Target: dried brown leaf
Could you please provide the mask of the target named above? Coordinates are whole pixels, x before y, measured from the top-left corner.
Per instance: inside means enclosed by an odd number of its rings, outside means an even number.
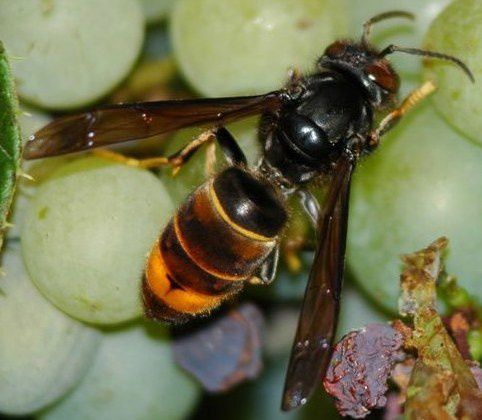
[[[435,241],[425,249],[414,253],[402,256],[402,260],[405,264],[405,268],[401,276],[401,284],[402,294],[399,301],[399,311],[402,316],[419,316],[422,311],[427,310],[435,310],[436,293],[435,282],[441,270],[441,252],[446,246],[448,242],[447,238],[441,237]]]
[[[454,312],[448,319],[444,320],[445,326],[446,326],[458,349],[462,356],[466,360],[471,360],[472,358],[468,339],[468,335],[470,331],[470,326],[469,321],[466,316],[463,312]]]
[[[413,370],[407,392],[407,400],[405,406],[405,417],[409,419],[429,419],[482,418],[482,395],[470,370],[445,328],[441,318],[436,311],[436,282],[442,268],[441,254],[448,242],[446,238],[440,238],[425,249],[403,257],[405,268],[401,276],[402,295],[399,302],[401,314],[413,317],[414,331],[411,338],[407,340],[406,346],[417,350],[418,358]]]
[[[456,384],[455,375],[449,371],[441,371],[426,364],[419,360],[415,365],[407,392],[407,401],[405,405],[405,418],[410,419],[439,420],[454,419],[454,409],[457,403],[455,394]]]

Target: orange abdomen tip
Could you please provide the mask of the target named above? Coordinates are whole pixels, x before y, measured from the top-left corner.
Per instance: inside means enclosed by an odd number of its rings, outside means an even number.
[[[172,278],[169,272],[159,248],[159,243],[156,242],[147,262],[145,281],[148,289],[157,300],[163,303],[173,310],[182,314],[195,315],[208,311],[216,306],[218,306],[221,300],[219,296],[212,296],[199,293],[190,290],[186,290]]]

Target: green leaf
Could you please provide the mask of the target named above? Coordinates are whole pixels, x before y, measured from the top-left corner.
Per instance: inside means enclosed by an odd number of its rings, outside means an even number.
[[[21,139],[20,130],[17,121],[17,116],[19,112],[18,102],[13,80],[5,49],[0,41],[0,247],[3,241],[3,232],[6,227],[6,220],[13,196],[19,167],[21,152]]]

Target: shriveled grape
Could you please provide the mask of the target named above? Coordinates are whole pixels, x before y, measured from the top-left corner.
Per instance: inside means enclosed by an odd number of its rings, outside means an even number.
[[[162,183],[152,173],[123,165],[111,163],[98,158],[85,158],[63,166],[38,188],[37,194],[30,204],[22,230],[22,245],[27,267],[36,285],[57,306],[72,316],[93,323],[115,323],[141,316],[140,287],[145,258],[172,210],[172,203]]]

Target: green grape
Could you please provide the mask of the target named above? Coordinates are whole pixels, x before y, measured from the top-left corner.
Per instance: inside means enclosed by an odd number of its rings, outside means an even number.
[[[438,87],[438,93],[434,98],[435,107],[448,121],[465,135],[480,145],[482,141],[482,98],[481,94],[482,70],[482,2],[478,0],[457,0],[449,5],[432,24],[425,39],[424,46],[428,49],[439,51],[456,56],[463,61],[473,71],[475,78],[475,84],[471,83],[465,74],[456,66],[445,62],[435,61],[426,62],[426,76],[435,80]]]
[[[51,117],[47,114],[35,109],[22,105],[20,114],[18,119],[21,129],[22,139],[25,143],[31,135],[51,121]]]
[[[361,162],[355,175],[351,200],[350,223],[348,234],[348,263],[357,281],[375,300],[385,307],[395,311],[399,294],[400,255],[420,249],[441,235],[446,235],[450,240],[447,267],[448,272],[458,276],[461,284],[482,301],[482,290],[479,284],[482,272],[479,262],[482,258],[482,194],[482,149],[466,141],[441,120],[427,102],[412,112],[395,130],[383,139],[379,150]]]
[[[165,329],[158,325],[142,325],[112,331],[105,334],[95,361],[82,382],[71,394],[39,417],[44,420],[58,420],[115,419],[166,419],[173,420],[187,418],[199,398],[199,387],[176,366],[172,357],[170,344]]]
[[[19,247],[9,243],[2,259],[3,270],[7,273],[0,280],[0,412],[15,415],[28,414],[50,404],[68,392],[83,376],[92,362],[100,340],[100,334],[95,330],[72,319],[54,307],[42,296],[31,282],[23,264]]]
[[[262,93],[279,88],[287,78],[288,69],[294,65],[304,71],[311,70],[316,59],[330,42],[346,33],[347,22],[345,1],[337,0],[235,0],[228,1],[208,0],[182,0],[174,9],[172,17],[171,30],[175,54],[182,70],[189,82],[205,96],[228,96],[245,94]]]
[[[141,5],[146,19],[148,23],[154,23],[160,21],[168,15],[172,8],[175,3],[175,0],[140,0]]]
[[[206,168],[206,146],[203,146],[180,170],[173,178],[172,174],[172,170],[169,166],[160,173],[171,196],[176,204],[182,202],[188,194],[205,181],[207,177]],[[260,157],[260,146],[257,139],[257,118],[252,118],[228,125],[227,127],[238,142],[241,148],[245,154],[249,165],[254,165]],[[171,139],[170,139],[164,152],[167,156],[181,149],[193,139],[200,135],[204,131],[201,129],[191,129],[179,132]],[[219,170],[226,165],[226,161],[220,148],[216,145],[216,161],[215,170]]]
[[[384,323],[390,320],[387,314],[386,314],[370,300],[365,297],[362,292],[355,287],[351,282],[347,282],[343,289],[339,322],[337,330],[337,340],[340,339],[349,332],[363,328],[366,325],[372,323]]]
[[[73,157],[69,155],[31,161],[22,161],[22,171],[33,179],[28,179],[24,177],[20,178],[17,183],[17,189],[9,220],[11,226],[7,233],[7,237],[12,238],[18,238],[20,235],[20,227],[22,226],[26,211],[29,208],[30,198],[34,196],[37,188],[46,178],[61,166],[73,160]],[[26,142],[29,136],[48,123],[51,119],[48,115],[37,110],[22,106],[22,111],[19,117],[19,121],[22,135],[22,141]]]
[[[32,195],[38,185],[63,164],[70,162],[75,158],[69,155],[65,155],[55,157],[30,161],[23,160],[22,165],[22,170],[34,180],[27,180],[23,179],[19,186],[21,191],[26,195]],[[22,105],[21,113],[19,117],[19,122],[21,130],[23,143],[25,144],[31,135],[49,123],[53,119],[49,115],[41,111]]]
[[[26,265],[40,291],[56,305],[70,315],[88,322],[105,324],[125,321],[141,315],[140,286],[145,259],[157,236],[172,212],[172,203],[162,183],[149,172],[95,158],[85,158],[63,166],[39,186],[36,196],[32,199],[22,227],[21,238]]]
[[[8,222],[12,225],[7,232],[7,237],[12,238],[18,238],[20,235],[20,227],[23,222],[25,211],[28,207],[28,198],[37,183],[21,177],[17,183],[17,189]],[[38,111],[27,108],[29,107],[22,106],[18,119],[20,126],[22,138],[23,142],[27,141],[28,137],[51,120],[48,115]],[[30,173],[35,171],[31,171],[32,163],[28,162],[22,162],[22,171],[38,180],[37,174],[34,175]],[[58,157],[51,160],[57,162]],[[38,166],[37,161],[32,165]]]
[[[85,105],[103,96],[124,78],[134,63],[142,45],[144,29],[144,21],[141,8],[136,0],[118,0],[114,2],[107,0],[60,1],[56,0],[0,0],[0,36],[13,60],[12,65],[20,97],[39,106],[54,109],[67,109]]]
[[[423,36],[431,22],[451,0],[406,0],[402,3],[398,0],[384,0],[383,4],[378,0],[350,0],[350,35],[355,39],[359,39],[363,31],[362,24],[371,17],[382,12],[393,10],[401,10],[412,12],[415,16],[415,20],[411,21],[403,18],[394,18],[375,24],[372,31],[371,39],[375,45],[381,49],[391,44],[417,48],[421,47]],[[409,56],[405,54],[397,53],[389,57],[396,70],[404,73],[401,87],[404,94],[420,83],[420,74],[422,67],[422,60],[418,57]]]

